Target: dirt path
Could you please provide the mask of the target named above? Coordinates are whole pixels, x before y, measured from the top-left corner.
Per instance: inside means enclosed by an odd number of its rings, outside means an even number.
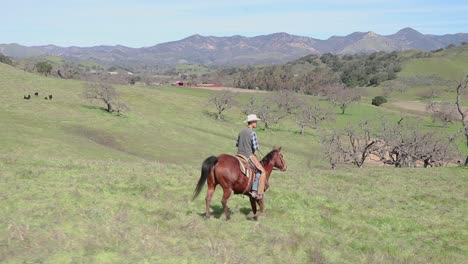
[[[397,102],[389,103],[392,105],[397,107],[398,108],[416,111],[424,112],[428,112],[426,109],[426,104],[422,102],[418,101],[408,101],[406,102]]]
[[[427,111],[426,108],[426,103],[419,101],[409,101],[405,102],[394,102],[389,104],[397,108],[407,110],[416,111],[425,113],[429,113],[428,109]],[[462,107],[463,110],[466,111],[468,110],[468,107]]]
[[[219,91],[224,90],[228,90],[232,92],[247,93],[265,93],[268,91],[255,90],[245,89],[229,87],[207,87],[199,86],[197,87],[183,87],[186,88],[201,89]]]

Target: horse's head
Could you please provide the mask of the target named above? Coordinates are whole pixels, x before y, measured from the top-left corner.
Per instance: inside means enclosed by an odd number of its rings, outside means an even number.
[[[277,148],[275,148],[269,153],[268,153],[262,161],[263,164],[269,164],[273,166],[273,168],[277,168],[282,171],[286,171],[287,167],[286,163],[284,161],[283,155],[281,152],[281,147]]]

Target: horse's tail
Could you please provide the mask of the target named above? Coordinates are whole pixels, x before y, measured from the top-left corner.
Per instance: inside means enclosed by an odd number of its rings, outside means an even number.
[[[214,156],[210,156],[203,162],[201,170],[201,176],[195,189],[194,192],[192,199],[193,200],[199,195],[211,171],[214,166],[218,161],[218,158]]]

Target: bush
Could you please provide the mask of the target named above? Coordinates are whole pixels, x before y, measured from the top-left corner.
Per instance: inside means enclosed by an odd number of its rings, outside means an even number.
[[[377,96],[372,99],[372,105],[379,106],[385,103],[387,103],[387,99],[385,97],[381,96]]]

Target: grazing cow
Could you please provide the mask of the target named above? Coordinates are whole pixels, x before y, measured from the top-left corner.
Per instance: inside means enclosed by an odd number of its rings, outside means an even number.
[[[27,96],[25,95],[24,94],[24,99],[27,100]]]
[[[31,95],[29,93],[27,99],[27,100],[31,99]]]
[[[48,97],[43,98],[46,100],[48,100]]]
[[[51,95],[49,95],[49,99],[52,100],[53,96]]]
[[[37,92],[35,92],[35,96],[38,96],[40,94]]]

